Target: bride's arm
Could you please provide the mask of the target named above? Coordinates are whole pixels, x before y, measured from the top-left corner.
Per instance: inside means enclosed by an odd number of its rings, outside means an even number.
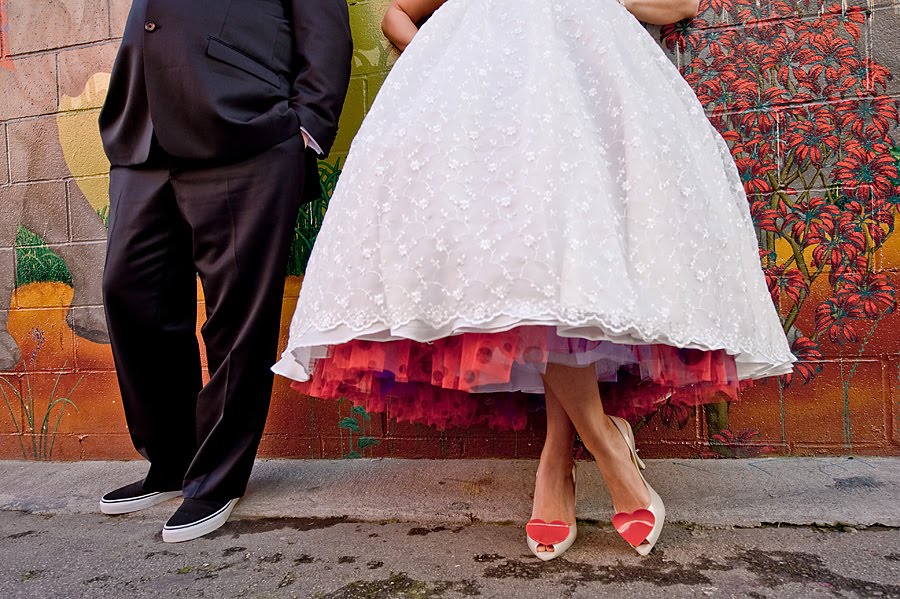
[[[685,19],[694,17],[698,14],[699,6],[699,0],[624,0],[623,6],[639,20],[654,25],[667,25]]]
[[[384,34],[399,50],[403,51],[413,38],[418,30],[417,24],[437,10],[446,0],[392,0],[382,22],[382,30]]]

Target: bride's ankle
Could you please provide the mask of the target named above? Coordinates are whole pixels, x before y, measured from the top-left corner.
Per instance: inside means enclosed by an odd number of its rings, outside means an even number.
[[[572,445],[554,444],[545,444],[542,450],[540,457],[541,462],[552,463],[556,465],[566,464],[574,464],[574,451]]]
[[[627,443],[618,429],[608,418],[604,418],[603,422],[599,423],[600,427],[600,433],[593,438],[591,444],[587,449],[597,461],[605,461],[611,458],[615,459],[629,456],[629,451]]]
[[[575,462],[572,456],[555,456],[557,455],[545,456],[542,453],[539,466],[539,470],[545,474],[553,473],[566,474],[570,473],[575,466]]]

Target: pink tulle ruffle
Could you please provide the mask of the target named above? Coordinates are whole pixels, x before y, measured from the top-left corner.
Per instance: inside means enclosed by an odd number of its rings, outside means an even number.
[[[737,398],[739,383],[734,358],[723,350],[682,349],[663,344],[633,345],[558,336],[554,327],[524,326],[500,333],[465,333],[426,343],[403,340],[380,342],[357,340],[331,347],[327,357],[316,360],[310,381],[292,383],[296,390],[314,397],[330,399],[345,398],[371,412],[386,412],[390,419],[444,428],[482,426],[518,430],[525,427],[527,397],[519,392],[534,393],[543,391],[540,376],[548,363],[595,368],[605,411],[633,421],[649,415],[663,404],[686,406]]]

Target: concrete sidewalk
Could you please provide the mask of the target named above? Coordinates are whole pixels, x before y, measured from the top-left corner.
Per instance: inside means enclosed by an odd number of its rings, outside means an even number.
[[[159,529],[178,504],[175,500],[132,515],[108,517],[97,514],[97,500],[104,491],[142,476],[146,465],[137,462],[69,463],[0,462],[0,596],[4,599],[152,599],[176,597],[346,599],[580,598],[691,599],[698,597],[763,599],[900,598],[900,484],[900,459],[778,459],[745,461],[653,460],[647,475],[665,499],[670,517],[659,543],[648,558],[639,558],[609,526],[610,504],[592,463],[579,464],[579,533],[577,542],[564,557],[544,564],[527,553],[522,526],[529,514],[535,463],[528,461],[411,461],[407,460],[263,461],[258,464],[248,492],[231,521],[207,537],[179,545],[163,544]]]
[[[107,518],[97,514],[41,515],[0,510],[0,596],[4,599],[281,599],[555,599],[733,599],[880,599],[900,597],[900,535],[896,530],[871,528],[854,532],[806,527],[773,527],[721,530],[667,525],[657,546],[648,558],[641,558],[608,526],[580,525],[577,543],[560,559],[544,563],[532,557],[525,546],[523,526],[484,523],[429,526],[406,523],[354,523],[301,519],[246,519],[233,521],[205,538],[173,546],[160,541],[161,520],[139,515]]]
[[[237,518],[344,518],[351,521],[442,523],[519,523],[529,515],[536,462],[520,460],[439,460],[362,459],[327,461],[274,460],[258,462],[247,494],[234,511]],[[900,458],[771,458],[750,460],[649,460],[646,475],[667,503],[668,522],[705,527],[753,527],[765,524],[874,526],[900,527]],[[59,515],[96,514],[98,498],[107,490],[142,477],[146,466],[141,462],[88,462],[68,463],[0,462],[0,510]],[[578,515],[585,521],[607,522],[611,512],[608,496],[592,463],[584,462],[578,468]],[[159,506],[145,513],[147,517],[165,519],[172,506]]]

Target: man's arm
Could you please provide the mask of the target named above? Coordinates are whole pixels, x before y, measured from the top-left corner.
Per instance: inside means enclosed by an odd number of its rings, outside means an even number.
[[[321,155],[328,154],[336,136],[338,122],[348,88],[353,48],[346,0],[292,0],[293,10],[295,47],[298,57],[299,69],[292,91],[291,106],[298,113],[302,127],[321,149]]]

